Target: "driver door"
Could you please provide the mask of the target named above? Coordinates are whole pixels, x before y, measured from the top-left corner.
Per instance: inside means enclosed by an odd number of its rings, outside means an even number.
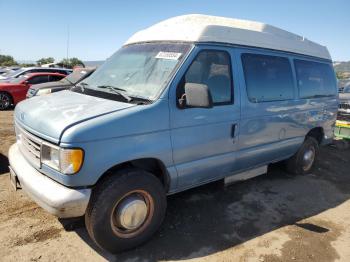
[[[240,102],[238,88],[234,88],[232,60],[232,56],[230,48],[206,46],[196,47],[192,54],[192,58],[187,59],[187,64],[182,67],[184,72],[179,76],[173,87],[169,97],[170,99],[171,136],[173,151],[173,160],[178,173],[178,189],[180,190],[219,179],[236,170],[236,165],[235,165],[240,115]],[[194,83],[207,85],[213,100],[213,108],[181,108],[178,101],[184,95],[184,85],[187,83]]]

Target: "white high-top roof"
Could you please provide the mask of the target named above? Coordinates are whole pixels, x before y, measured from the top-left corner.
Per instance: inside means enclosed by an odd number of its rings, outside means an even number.
[[[244,20],[213,16],[193,14],[174,17],[160,22],[134,34],[124,45],[143,42],[162,41],[206,42],[216,42],[266,48],[291,52],[313,56],[330,60],[331,58],[327,48],[318,44],[308,40],[303,37],[264,23]]]

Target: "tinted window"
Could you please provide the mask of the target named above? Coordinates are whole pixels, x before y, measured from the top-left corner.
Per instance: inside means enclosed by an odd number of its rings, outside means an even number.
[[[54,70],[54,72],[63,74],[67,75],[69,73],[65,70]]]
[[[205,51],[201,51],[197,56],[187,71],[185,75],[179,88],[183,94],[183,88],[186,83],[192,83],[203,84],[207,85],[211,93],[214,105],[223,104],[232,102],[232,85],[231,68],[230,57],[228,53],[224,51],[216,51],[209,50]]]
[[[308,61],[300,60],[294,60],[299,92],[301,98],[310,98],[320,96],[324,96],[335,95],[337,90],[336,86],[336,82],[333,70],[331,65],[327,64]]]
[[[293,77],[290,63],[288,59],[283,57],[251,54],[242,54],[242,60],[248,97],[251,102],[256,102],[273,101],[293,99],[294,95],[294,90]]]
[[[38,84],[46,82],[48,82],[48,76],[46,75],[42,75],[40,76],[35,76],[29,79],[28,80],[29,83],[32,84]]]
[[[50,81],[58,81],[62,79],[64,77],[62,76],[58,76],[53,75],[49,76]]]

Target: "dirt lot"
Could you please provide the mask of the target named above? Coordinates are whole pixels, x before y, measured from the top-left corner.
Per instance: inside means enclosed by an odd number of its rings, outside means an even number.
[[[89,239],[81,219],[60,221],[45,212],[34,203],[21,191],[14,192],[10,186],[7,165],[7,153],[9,146],[15,141],[12,122],[13,111],[0,112],[0,261],[73,261],[77,260],[90,261],[178,261],[182,260],[217,261],[350,261],[350,151],[340,151],[333,147],[323,148],[316,169],[312,175],[291,177],[277,166],[270,168],[268,175],[260,177],[224,188],[221,183],[215,183],[169,197],[167,216],[161,229],[152,240],[140,248],[116,256],[100,251]]]

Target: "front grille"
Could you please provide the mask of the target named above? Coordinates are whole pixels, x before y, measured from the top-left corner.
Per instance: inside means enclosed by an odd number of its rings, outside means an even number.
[[[339,105],[339,109],[346,109],[346,110],[350,109],[350,103],[340,103]]]
[[[42,140],[39,138],[31,134],[22,128],[16,123],[15,125],[17,140],[18,145],[20,150],[27,160],[36,167],[40,168],[40,162],[41,148]]]

